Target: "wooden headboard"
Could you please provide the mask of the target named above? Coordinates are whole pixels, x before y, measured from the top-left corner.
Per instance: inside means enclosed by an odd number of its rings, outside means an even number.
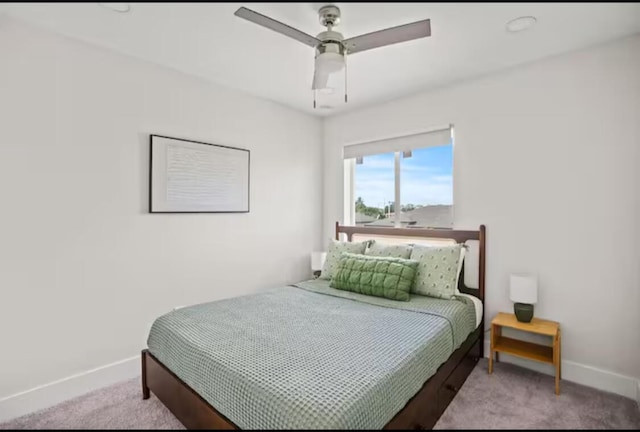
[[[481,224],[478,231],[469,230],[435,229],[401,228],[362,226],[344,226],[336,222],[336,240],[340,239],[341,232],[346,235],[348,241],[352,241],[354,235],[373,236],[383,236],[392,237],[452,240],[458,243],[464,243],[469,240],[476,240],[479,242],[478,277],[478,288],[470,288],[465,285],[464,280],[464,268],[459,280],[459,284],[458,288],[460,292],[472,295],[478,297],[484,304],[485,290],[485,226]]]

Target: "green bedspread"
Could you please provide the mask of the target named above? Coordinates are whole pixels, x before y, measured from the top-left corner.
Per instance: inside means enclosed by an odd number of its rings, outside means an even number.
[[[445,300],[413,295],[408,303],[337,290],[329,287],[329,281],[313,280],[286,287],[262,291],[256,294],[201,304],[176,310],[159,317],[153,324],[148,340],[150,352],[221,413],[242,429],[381,429],[396,414],[462,343],[475,326],[474,308],[469,300]]]

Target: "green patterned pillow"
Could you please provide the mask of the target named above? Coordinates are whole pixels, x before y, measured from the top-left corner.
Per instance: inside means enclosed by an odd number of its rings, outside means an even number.
[[[394,245],[380,243],[372,239],[369,247],[365,250],[365,255],[376,256],[391,257],[409,259],[412,251],[412,246],[406,244]]]
[[[445,299],[451,299],[455,297],[458,263],[460,259],[462,245],[458,244],[457,245],[436,247],[414,246],[411,256],[411,259],[418,262],[417,275],[412,289],[412,293]]]
[[[363,254],[369,242],[368,240],[363,242],[347,242],[332,240],[329,246],[325,262],[319,279],[323,279],[330,280],[336,271],[340,257],[343,252],[358,254]]]
[[[409,301],[410,293],[416,274],[417,262],[407,259],[388,257],[381,257],[343,253],[339,261],[337,269],[331,280],[330,286],[337,289],[368,295],[387,298],[392,300]]]

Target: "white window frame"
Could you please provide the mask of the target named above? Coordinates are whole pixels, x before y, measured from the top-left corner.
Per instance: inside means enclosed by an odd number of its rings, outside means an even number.
[[[355,225],[355,202],[354,198],[355,190],[355,167],[356,163],[355,159],[344,159],[344,201],[343,205],[344,213],[344,221],[350,225]]]
[[[355,200],[355,173],[356,159],[344,159],[344,202],[343,206],[345,223],[349,225],[355,225],[356,221]],[[401,162],[403,151],[395,151],[394,157],[394,228],[402,228],[400,210],[401,203]],[[450,124],[452,150],[455,154],[454,126]],[[452,173],[455,174],[455,156],[452,161]],[[453,175],[452,182],[452,186],[455,181],[455,175]],[[452,199],[452,207],[456,201]],[[428,133],[432,130],[430,130],[420,133]],[[385,152],[377,153],[378,154],[385,154]],[[440,130],[440,127],[433,130]],[[384,207],[388,204],[384,202]],[[422,149],[419,147],[414,150]],[[453,207],[454,212],[456,207]]]

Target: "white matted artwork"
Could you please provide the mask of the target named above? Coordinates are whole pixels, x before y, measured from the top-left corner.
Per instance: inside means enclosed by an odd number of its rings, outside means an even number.
[[[249,212],[249,180],[250,150],[155,135],[150,135],[150,179],[149,212],[156,213],[208,212],[221,213]]]

